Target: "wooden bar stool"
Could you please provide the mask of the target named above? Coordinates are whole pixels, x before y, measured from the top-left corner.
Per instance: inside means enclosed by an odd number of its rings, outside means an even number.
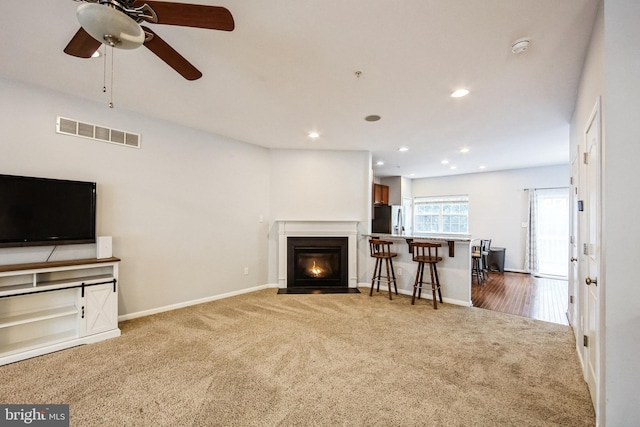
[[[481,242],[480,253],[481,251],[481,260],[483,275],[483,280],[485,277],[485,272],[487,280],[489,278],[488,257],[490,251],[491,243],[491,239],[482,239]]]
[[[478,243],[477,245],[474,245],[474,241],[472,241],[471,245],[472,270],[471,272],[473,281],[473,276],[475,276],[477,284],[480,285],[484,282],[484,270],[482,265],[483,261],[482,246],[482,242],[476,239]]]
[[[414,305],[417,290],[418,294],[418,300],[421,296],[422,285],[429,284],[424,282],[424,272],[425,264],[429,264],[430,280],[434,309],[437,309],[436,290],[439,297],[440,303],[442,303],[441,289],[437,271],[437,263],[443,259],[438,256],[438,248],[442,246],[440,243],[422,242],[411,242],[412,260],[418,263],[411,304]]]
[[[369,240],[371,257],[375,258],[375,265],[371,285],[370,296],[372,296],[375,281],[377,280],[377,291],[379,292],[380,283],[383,279],[387,283],[390,301],[392,298],[391,283],[393,283],[396,295],[398,294],[395,273],[393,267],[392,259],[397,256],[397,253],[391,252],[390,248],[393,242],[376,239]],[[384,260],[386,268],[386,276],[382,276],[382,266]]]

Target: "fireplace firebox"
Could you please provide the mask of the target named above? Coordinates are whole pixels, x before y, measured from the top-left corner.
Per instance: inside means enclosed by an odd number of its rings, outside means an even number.
[[[287,237],[287,288],[303,288],[348,287],[348,237]]]

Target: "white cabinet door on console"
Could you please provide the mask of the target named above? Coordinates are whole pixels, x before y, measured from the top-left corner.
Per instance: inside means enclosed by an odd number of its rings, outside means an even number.
[[[88,344],[119,336],[118,321],[118,268],[119,258],[112,257],[101,259],[82,259],[8,265],[0,265],[0,365],[6,364],[83,344]]]
[[[118,324],[117,292],[114,292],[114,283],[105,284],[85,287],[84,292],[84,298],[81,298],[81,310],[84,310],[81,314],[80,335],[83,336],[91,335],[115,329],[117,328]]]

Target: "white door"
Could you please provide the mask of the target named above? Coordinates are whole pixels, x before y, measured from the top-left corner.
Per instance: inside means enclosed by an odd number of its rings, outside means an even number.
[[[600,316],[600,290],[603,284],[599,279],[601,206],[600,201],[601,191],[600,187],[601,167],[601,125],[600,102],[598,101],[592,114],[585,133],[586,155],[584,159],[585,167],[585,202],[586,226],[582,251],[584,263],[585,311],[584,316],[585,321],[584,333],[587,337],[585,344],[585,359],[586,363],[585,378],[588,384],[594,407],[598,413],[600,374],[600,335],[601,331],[599,326]]]

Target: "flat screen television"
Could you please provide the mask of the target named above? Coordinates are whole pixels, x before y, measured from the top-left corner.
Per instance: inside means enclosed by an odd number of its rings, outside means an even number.
[[[96,204],[96,182],[88,182],[6,175],[0,175],[0,247],[73,244],[91,243],[95,242]]]

